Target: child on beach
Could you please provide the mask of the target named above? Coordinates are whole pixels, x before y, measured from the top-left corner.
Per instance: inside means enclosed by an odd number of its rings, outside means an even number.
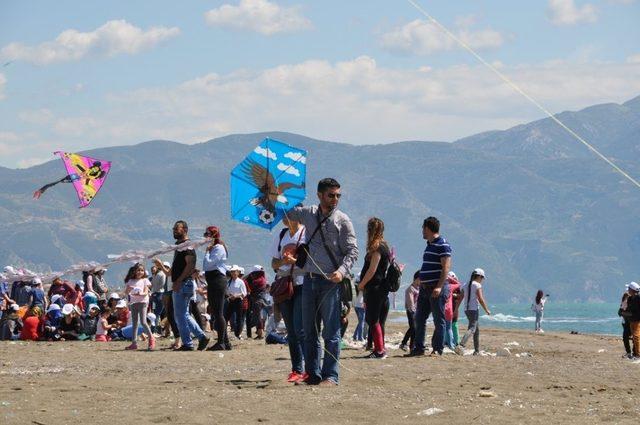
[[[144,333],[149,337],[148,349],[152,351],[155,347],[155,338],[152,333],[147,320],[147,309],[149,301],[149,295],[151,286],[151,282],[147,279],[145,270],[142,264],[136,263],[129,271],[125,280],[125,292],[130,298],[130,309],[132,321],[132,343],[124,349],[129,350],[137,350],[137,346],[138,326],[141,325]]]
[[[420,271],[415,271],[412,284],[405,289],[405,309],[409,327],[404,336],[399,348],[404,351],[407,351],[407,343],[409,343],[409,349],[413,350],[415,330],[414,325],[414,318],[420,285],[420,276],[419,278]]]
[[[101,311],[99,320],[97,326],[95,337],[95,342],[106,342],[110,340],[108,336],[108,331],[115,328],[117,326],[107,323],[112,310],[108,307],[104,307],[106,308],[102,311]]]
[[[27,314],[23,320],[23,327],[20,334],[20,339],[23,340],[38,341],[42,336],[42,329],[43,325],[42,316],[42,309],[38,306],[34,306],[29,310]]]
[[[457,344],[457,339],[454,339],[453,330],[453,318],[454,314],[453,293],[460,288],[461,284],[458,280],[456,274],[451,270],[448,275],[447,280],[450,289],[448,298],[447,298],[445,306],[445,345],[453,350]]]
[[[546,302],[548,295],[544,296],[544,292],[542,290],[538,290],[535,299],[535,303],[531,307],[532,311],[534,312],[536,317],[535,324],[535,333],[544,333],[541,327],[541,323],[543,316],[544,306]]]
[[[476,268],[472,273],[469,282],[463,289],[463,303],[465,306],[465,313],[469,321],[468,329],[459,344],[454,351],[461,356],[468,339],[473,335],[474,350],[473,355],[480,355],[479,340],[479,306],[482,306],[488,316],[492,314],[487,307],[483,296],[482,285],[485,279],[485,274],[484,270],[480,268]]]
[[[629,296],[627,299],[627,309],[624,313],[624,317],[627,317],[630,323],[631,334],[633,343],[633,360],[640,360],[640,285],[635,282],[631,282],[628,286]]]

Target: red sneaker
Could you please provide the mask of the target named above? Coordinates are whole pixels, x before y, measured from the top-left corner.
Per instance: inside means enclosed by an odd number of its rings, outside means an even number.
[[[293,371],[288,375],[287,382],[291,383],[295,383],[297,381],[301,379],[302,376],[303,375],[295,371]]]
[[[309,377],[309,375],[305,372],[301,373],[303,374],[298,374],[298,379],[295,381],[292,382],[296,383],[303,383],[307,381]]]
[[[135,342],[130,345],[126,347],[125,346],[125,350],[137,350],[138,348],[136,343]]]

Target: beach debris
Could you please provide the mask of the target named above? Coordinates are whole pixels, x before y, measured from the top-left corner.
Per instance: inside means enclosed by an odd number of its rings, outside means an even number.
[[[507,401],[506,399],[503,403],[503,406],[507,407],[511,407],[511,401],[509,398]]]
[[[218,353],[218,357],[221,358],[225,357],[224,356],[224,354],[222,353]]]
[[[535,375],[531,372],[529,371],[525,373],[528,375],[533,376]]]
[[[510,342],[503,344],[508,347],[511,346],[515,347],[519,347],[521,345],[518,342],[514,341]]]
[[[498,396],[492,391],[486,390],[482,390],[478,393],[478,397],[485,398],[494,398]]]
[[[598,353],[603,353],[607,351],[606,349],[600,349],[599,348]]]
[[[521,358],[522,357],[533,357],[532,353],[524,352],[523,353],[519,353],[515,354],[515,357]]]
[[[430,416],[442,413],[445,411],[441,409],[436,407],[432,407],[421,411],[416,413],[419,416]]]
[[[497,351],[496,355],[500,357],[506,357],[511,356],[512,353],[511,352],[508,348],[504,347]]]

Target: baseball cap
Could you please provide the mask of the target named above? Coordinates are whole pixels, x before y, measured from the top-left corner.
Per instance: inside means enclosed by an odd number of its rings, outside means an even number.
[[[60,306],[57,304],[51,304],[46,311],[46,313],[49,313],[56,310],[60,311]]]
[[[249,273],[257,272],[259,271],[263,272],[264,270],[263,266],[259,265],[253,265]]]
[[[635,292],[639,292],[640,290],[640,285],[637,283],[633,281],[632,282],[627,285],[626,285],[628,289],[630,289]]]
[[[63,315],[68,315],[72,313],[75,309],[73,304],[68,303],[63,306],[62,311]]]
[[[62,295],[58,294],[56,294],[51,297],[51,303],[56,303],[61,297],[62,299]]]
[[[96,304],[90,304],[88,309],[89,311],[93,309],[97,309],[100,310],[100,307]]]
[[[486,277],[485,272],[482,268],[476,268],[475,270],[474,268],[473,274],[478,275],[476,276]]]
[[[11,304],[10,309],[13,311],[19,311],[20,308],[18,304],[14,303],[15,304]]]
[[[450,277],[454,279],[457,279],[457,275],[453,271],[449,271],[448,273],[448,277]]]
[[[109,299],[115,299],[120,300],[120,297],[118,293],[112,293],[109,295]]]
[[[126,302],[125,300],[121,300],[116,304],[116,308],[126,308],[127,306]]]

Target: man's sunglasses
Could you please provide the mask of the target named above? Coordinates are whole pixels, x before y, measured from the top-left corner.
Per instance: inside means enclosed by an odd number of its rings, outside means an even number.
[[[340,199],[342,195],[339,193],[330,193],[326,195],[331,199]]]

